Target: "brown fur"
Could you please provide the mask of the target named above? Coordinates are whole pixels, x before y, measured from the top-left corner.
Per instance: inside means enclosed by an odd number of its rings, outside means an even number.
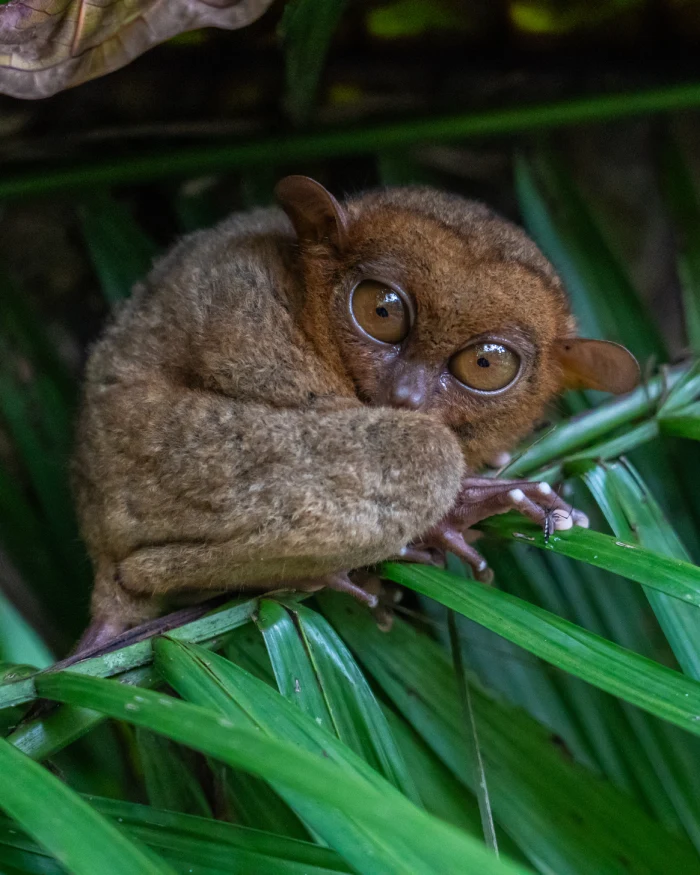
[[[88,364],[74,469],[75,491],[83,532],[97,572],[92,616],[126,626],[159,614],[172,595],[291,583],[370,564],[393,555],[440,520],[452,506],[467,465],[473,469],[523,436],[562,383],[561,371],[552,352],[556,339],[573,335],[573,325],[561,286],[551,266],[524,233],[477,204],[425,188],[368,192],[343,206],[342,250],[328,237],[298,241],[288,219],[279,208],[232,216],[216,228],[186,237],[158,263],[94,348]],[[416,323],[399,355],[360,339],[348,315],[348,296],[354,283],[365,274],[394,281],[415,298]],[[477,334],[494,333],[518,338],[525,360],[523,378],[502,396],[474,396],[440,375],[451,355]],[[435,389],[420,412],[382,406],[383,385],[417,362],[435,377]]]

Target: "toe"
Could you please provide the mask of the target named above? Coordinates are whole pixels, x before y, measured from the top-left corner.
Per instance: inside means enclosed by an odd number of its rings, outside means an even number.
[[[586,514],[580,511],[573,509],[572,514],[573,524],[580,527],[585,528],[589,528],[590,524],[589,520]]]
[[[552,515],[555,530],[562,531],[568,530],[574,525],[573,514],[571,513],[566,513],[559,511],[555,511]]]

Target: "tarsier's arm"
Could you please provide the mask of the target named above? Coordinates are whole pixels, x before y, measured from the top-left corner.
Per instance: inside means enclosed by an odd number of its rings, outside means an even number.
[[[109,481],[119,485],[104,497],[108,536],[102,536],[93,607],[95,620],[109,620],[115,630],[152,617],[162,610],[158,597],[184,592],[288,585],[367,565],[395,554],[439,521],[454,503],[464,468],[460,448],[451,431],[418,412],[359,406],[332,412],[277,410],[238,402],[213,393],[150,387],[147,398],[141,388],[115,389],[113,404],[102,404],[100,431],[113,445],[103,456],[111,467]],[[131,426],[120,435],[120,419],[128,409],[140,409],[140,428]]]

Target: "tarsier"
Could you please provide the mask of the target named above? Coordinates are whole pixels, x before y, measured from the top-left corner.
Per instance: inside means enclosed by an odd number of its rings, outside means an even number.
[[[421,547],[452,551],[468,563],[480,580],[488,579],[486,564],[463,534],[483,518],[512,509],[548,526],[588,525],[584,515],[568,507],[546,484],[485,478],[474,473],[525,435],[557,392],[578,386],[625,393],[639,380],[636,360],[619,344],[577,338],[565,295],[554,269],[524,232],[477,203],[424,187],[371,191],[340,203],[316,181],[294,175],[280,181],[276,193],[281,207],[234,215],[215,228],[187,236],[159,262],[94,348],[89,360],[74,471],[79,517],[95,570],[92,625],[83,646],[98,646],[126,629],[157,616],[183,596],[207,597],[221,591],[337,588],[373,601],[347,574],[395,556],[415,557]]]

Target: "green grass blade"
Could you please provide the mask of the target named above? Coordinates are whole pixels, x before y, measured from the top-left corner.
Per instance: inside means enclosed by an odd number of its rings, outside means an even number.
[[[553,671],[547,665],[489,630],[482,629],[482,633],[497,652],[506,647],[511,659],[505,660],[507,671],[517,669],[517,680],[525,680],[534,675],[538,683],[523,704],[532,715],[554,729],[578,761],[607,775],[617,787],[633,793],[633,783],[616,750],[616,745],[603,713],[605,697],[600,691],[575,679]],[[568,606],[561,593],[560,582],[565,573],[576,568],[576,564],[562,560],[560,573],[553,574],[543,555],[534,551],[518,549],[505,550],[495,544],[484,553],[494,569],[500,588],[526,601],[531,601],[553,612],[569,618]],[[548,698],[539,703],[538,694],[546,682],[551,689]],[[504,660],[497,661],[490,678],[502,668]],[[469,623],[469,630],[482,628],[462,618],[462,627]],[[515,703],[522,700],[518,695],[510,699]]]
[[[679,414],[664,416],[659,423],[661,433],[668,436],[672,436],[695,440],[700,440],[700,403],[691,404]]]
[[[206,817],[212,817],[211,809],[201,786],[184,755],[184,751],[168,740],[142,729],[138,729],[136,735],[137,743],[148,799],[152,806],[178,812]]]
[[[63,366],[50,351],[52,345],[41,329],[41,322],[28,308],[17,291],[2,284],[0,299],[0,346],[4,347],[0,361],[0,418],[27,484],[27,495],[18,509],[26,522],[28,515],[27,502],[35,502],[39,510],[31,513],[31,534],[39,533],[37,552],[50,551],[55,568],[49,572],[49,579],[58,580],[56,590],[47,583],[39,583],[38,593],[70,637],[78,632],[83,621],[80,612],[62,596],[68,580],[75,591],[88,588],[88,564],[78,536],[67,477],[73,434],[71,421],[74,399],[70,388],[65,387]],[[8,539],[18,526],[4,495],[2,499],[3,517],[7,516]],[[8,544],[10,555],[18,556],[18,545],[28,540],[26,536]],[[17,565],[36,566],[33,557],[20,554]],[[1,483],[2,493],[17,491],[9,484]]]
[[[0,591],[0,661],[33,665],[38,668],[45,668],[53,662],[52,655],[35,631],[14,608]],[[6,676],[0,680],[7,680]]]
[[[312,113],[320,78],[332,37],[347,4],[347,0],[292,0],[286,4],[279,29],[285,51],[286,90],[285,105],[290,116],[297,123],[307,122]]]
[[[70,165],[37,173],[35,169],[5,176],[0,185],[0,199],[36,196],[68,189],[101,187],[181,176],[194,176],[243,167],[292,164],[305,161],[374,153],[386,149],[399,148],[423,141],[453,141],[472,137],[499,136],[516,132],[549,129],[583,122],[635,116],[700,106],[700,85],[695,83],[681,84],[623,93],[577,97],[567,100],[467,113],[407,120],[351,129],[346,128],[284,137],[278,135],[247,142],[234,141],[223,145],[172,148],[164,155],[162,150],[134,155],[119,159],[109,158]]]
[[[631,466],[620,463],[611,465],[591,467],[583,476],[614,531],[631,542],[647,546],[677,561],[687,560],[688,554],[675,532],[666,519],[651,493]],[[691,606],[696,602],[689,598],[685,606],[661,591],[648,586],[644,591],[682,669],[696,679],[700,679],[700,614]]]
[[[420,798],[384,716],[366,680],[346,647],[326,621],[316,613],[304,607],[291,608],[292,618],[280,604],[267,601],[261,604],[258,621],[266,641],[280,692],[289,699],[295,702],[320,725],[335,735],[352,750],[364,759],[419,806]]]
[[[77,208],[87,249],[100,282],[101,289],[108,303],[112,306],[128,297],[134,284],[145,277],[157,252],[157,247],[136,222],[126,206],[104,190],[87,198]]]
[[[5,875],[66,875],[66,869],[57,862],[34,842],[29,839],[17,837],[12,843],[0,844],[0,871]]]
[[[388,578],[411,588],[482,624],[545,660],[620,698],[700,736],[700,684],[662,665],[625,649],[549,612],[499,591],[437,569],[388,563],[383,566],[383,572]]]
[[[611,784],[573,763],[552,731],[539,725],[519,708],[510,706],[472,685],[475,712],[478,716],[482,749],[489,772],[489,788],[496,820],[515,840],[538,870],[559,875],[579,875],[586,871],[647,875],[651,872],[679,871],[700,872],[697,856],[688,841],[665,831],[626,795],[616,790]],[[454,673],[444,650],[435,642],[397,619],[389,636],[379,631],[370,615],[359,606],[349,605],[346,599],[328,592],[321,594],[322,607],[370,675],[431,748],[465,785],[473,781],[473,769],[465,762],[460,709]],[[626,860],[625,869],[619,868],[622,857]]]
[[[477,837],[483,837],[481,821],[478,805],[472,793],[447,767],[420,737],[404,718],[397,715],[389,706],[385,705],[383,711],[412,776],[417,785],[419,794],[427,811]],[[500,850],[511,859],[527,866],[527,860],[520,849],[509,835],[497,827],[496,831]]]
[[[693,807],[692,797],[673,768],[680,739],[700,749],[699,740],[571,676],[557,674],[563,694],[569,701],[604,773],[618,786],[635,796],[669,828],[677,830],[683,820],[688,827],[687,811]],[[649,643],[648,624],[653,623],[642,592],[622,579],[608,580],[588,566],[556,556],[519,549],[518,563],[527,566],[533,591],[529,598],[548,610],[572,620],[594,632],[647,655],[652,655],[652,647],[639,648],[633,632],[632,618],[639,614],[637,621],[648,625],[642,630],[644,646]],[[499,578],[512,594],[525,597],[512,587],[510,574]],[[621,626],[625,630],[621,640],[614,635]],[[605,594],[605,601],[599,605],[595,597]],[[668,736],[671,731],[675,737],[672,741]],[[691,820],[689,834],[694,829]]]
[[[642,361],[650,358],[665,361],[668,356],[655,322],[651,319],[625,271],[608,245],[590,210],[562,165],[550,155],[541,152],[533,164],[520,155],[515,162],[516,184],[522,213],[529,231],[558,270],[564,282],[584,336],[602,337],[627,345]]]
[[[231,774],[226,784],[226,795],[234,806],[236,820],[244,825],[300,839],[309,839],[309,833],[294,812],[269,784],[239,770]],[[249,624],[236,630],[228,639],[223,652],[227,658],[250,674],[268,684],[272,689],[276,689],[276,682],[264,640],[256,626]]]
[[[142,850],[54,776],[5,741],[0,740],[0,771],[4,778],[0,792],[0,806],[75,875],[93,875],[98,872],[102,875],[172,875],[173,871],[169,866]]]
[[[322,798],[318,793],[308,794],[315,804],[309,805],[299,793],[290,795],[284,790],[302,790],[301,784],[293,785],[285,779],[275,776],[270,778],[308,822],[358,870],[370,872],[424,872],[443,867],[447,871],[472,859],[475,866],[482,865],[492,871],[497,862],[481,845],[463,834],[455,832],[418,809],[361,759],[296,707],[259,681],[221,657],[199,652],[195,647],[162,639],[157,644],[158,661],[170,683],[186,696],[214,707],[233,725],[239,725],[242,718],[257,724],[258,734],[252,731],[253,737],[273,741],[269,734],[281,735],[298,754],[323,763],[326,771],[335,766],[336,780],[351,776],[353,789],[325,785],[328,776],[317,775],[324,783],[323,796],[338,790],[346,803],[333,805],[347,816],[339,819],[336,812],[315,805]],[[375,800],[385,812],[378,822],[374,819]],[[478,848],[481,856],[478,864],[466,846]],[[347,792],[360,794],[358,799],[349,799]],[[465,855],[461,864],[456,863],[460,855]],[[297,774],[304,768],[300,762]],[[449,831],[438,837],[445,828]]]
[[[454,612],[450,611],[448,617],[449,634],[454,668],[463,714],[465,741],[469,744],[470,750],[469,760],[474,764],[475,770],[474,781],[485,843],[494,853],[498,856],[498,844],[492,811],[485,768],[479,741],[476,717],[474,712],[469,684],[466,680],[459,635],[455,620]]]
[[[267,782],[239,770],[226,769],[221,776],[224,798],[232,810],[232,819],[244,826],[274,833],[295,839],[308,840],[309,833],[293,810],[273,789]]]
[[[541,661],[487,629],[459,616],[458,625],[463,645],[479,676],[490,689],[501,691],[508,701],[521,706],[537,720],[551,729],[579,763],[602,770],[605,758],[600,756],[605,734],[586,734],[586,719],[593,719],[591,702],[573,701],[571,684],[562,684],[562,677]],[[528,567],[520,561],[520,551],[505,549],[500,545],[483,543],[484,554],[494,571],[499,585],[512,594],[529,601],[542,602],[543,596],[550,596],[555,584],[544,567]],[[621,769],[613,767],[608,757],[609,775],[618,787],[628,788]],[[464,577],[466,572],[455,563],[454,572]],[[595,694],[600,692],[587,685],[581,684],[585,691]],[[438,606],[429,599],[425,599],[426,606],[433,605],[433,614]]]
[[[427,811],[444,820],[457,826],[476,837],[483,837],[482,829],[478,805],[472,793],[462,784],[455,777],[406,722],[387,706],[383,707],[384,714],[410,771],[418,786],[418,791]]]
[[[173,862],[181,871],[200,866],[213,867],[224,872],[236,871],[274,873],[288,873],[294,875],[349,872],[347,865],[330,849],[231,824],[123,801],[94,796],[87,798],[93,808],[101,814],[119,823],[126,832]],[[40,851],[31,840],[11,828],[11,822],[0,818],[0,861],[3,849],[27,850],[35,853]]]
[[[605,438],[614,430],[627,425],[637,426],[636,419],[653,415],[665,394],[691,373],[693,365],[687,364],[655,377],[632,392],[604,403],[595,409],[572,418],[538,439],[511,463],[504,472],[509,477],[527,476],[558,458],[581,450],[588,445]],[[700,393],[700,377],[694,374],[692,382],[687,385],[687,389],[696,395]]]
[[[293,620],[282,604],[269,600],[263,600],[256,618],[256,622],[265,642],[279,692],[288,699],[294,702],[306,714],[316,721],[318,725],[327,731],[337,735],[329,708],[322,692],[319,679],[310,660],[302,639],[297,633]]]
[[[662,191],[675,228],[677,264],[681,285],[686,332],[690,348],[696,354],[700,354],[700,201],[686,160],[676,139],[667,131],[662,144],[659,159]]]
[[[76,706],[65,706],[21,725],[6,739],[29,757],[38,761],[45,760],[64,749],[99,725],[105,718],[103,714],[89,709]],[[160,680],[151,667],[137,669],[119,676],[123,683],[138,686],[153,686]]]
[[[623,540],[592,530],[576,526],[569,530],[557,532],[546,541],[541,528],[514,514],[486,521],[481,527],[487,532],[510,538],[514,541],[588,563],[604,570],[626,577],[687,605],[689,610],[700,605],[700,567],[682,559],[673,558],[635,543],[633,539]]]
[[[64,578],[59,569],[41,516],[12,478],[0,467],[0,541],[7,556],[15,566],[23,581],[40,604],[41,615],[38,619],[47,638],[47,643],[58,651],[70,645],[70,635],[64,630],[47,621],[46,617],[62,590]]]
[[[229,603],[199,619],[174,629],[169,633],[171,637],[187,641],[192,641],[212,647],[218,646],[231,631],[248,622],[257,608],[257,599],[239,602]],[[151,664],[153,659],[152,639],[148,639],[108,653],[103,656],[85,660],[74,666],[73,671],[98,677],[108,677],[121,674]],[[0,709],[30,701],[37,697],[34,678],[0,685]]]

